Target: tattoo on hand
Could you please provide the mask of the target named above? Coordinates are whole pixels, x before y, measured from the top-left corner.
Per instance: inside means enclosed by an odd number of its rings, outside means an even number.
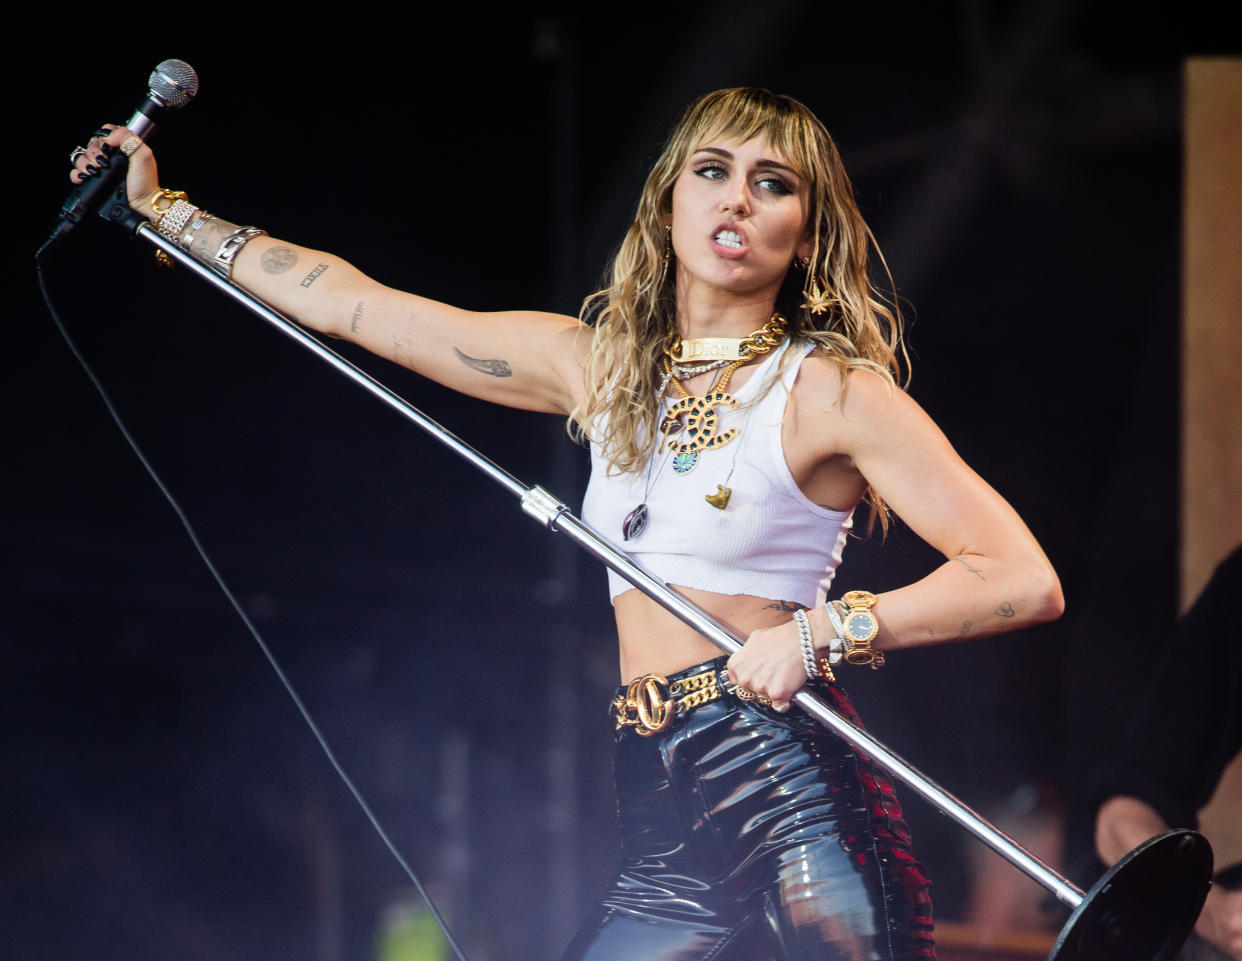
[[[360,322],[364,312],[365,306],[365,302],[359,301],[356,305],[351,318],[350,325],[350,332],[355,333],[359,330]]]
[[[972,565],[962,557],[957,557],[953,559],[959,562],[965,566],[967,570],[979,577],[982,580],[987,580],[983,573]]]
[[[765,609],[773,609],[785,612],[793,612],[799,610],[807,610],[803,605],[783,600],[779,600],[771,604],[765,605]]]
[[[272,274],[279,274],[288,270],[296,264],[297,255],[292,249],[283,246],[269,249],[262,257],[261,264],[265,272]]]
[[[482,359],[470,357],[454,346],[454,351],[460,361],[465,365],[480,372],[496,377],[508,377],[512,375],[512,369],[507,362],[497,359]]]
[[[323,274],[328,268],[327,264],[319,263],[300,283],[300,287],[309,288],[319,276]]]
[[[1015,616],[1015,611],[1010,602],[1005,601],[996,609],[995,613],[1003,617],[1010,618]]]

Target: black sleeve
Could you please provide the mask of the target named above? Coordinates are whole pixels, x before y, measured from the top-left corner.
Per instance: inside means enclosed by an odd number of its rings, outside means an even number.
[[[1116,795],[1132,795],[1151,804],[1172,827],[1197,827],[1197,813],[1210,799],[1223,769],[1242,747],[1242,548],[1238,548],[1219,566],[1198,599],[1177,624],[1171,641],[1151,670],[1153,683],[1128,727],[1120,752],[1092,772],[1089,794],[1093,814],[1105,800]]]

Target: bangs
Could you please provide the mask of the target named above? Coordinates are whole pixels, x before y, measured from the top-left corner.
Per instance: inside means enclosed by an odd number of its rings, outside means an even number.
[[[723,138],[744,142],[762,134],[768,142],[801,177],[811,178],[817,166],[814,159],[818,152],[813,122],[807,109],[797,101],[757,88],[736,88],[710,94],[695,104],[685,122],[686,139],[694,141],[691,149],[712,139]]]

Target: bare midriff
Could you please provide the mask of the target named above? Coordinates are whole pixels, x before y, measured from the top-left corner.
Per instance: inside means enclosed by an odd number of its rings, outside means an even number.
[[[625,683],[647,674],[667,675],[718,656],[724,653],[694,630],[635,588],[616,597],[614,608],[619,637],[621,681]],[[792,618],[792,606],[788,602],[745,595],[726,595],[674,585],[674,589],[727,628],[743,642],[752,631],[782,624]]]

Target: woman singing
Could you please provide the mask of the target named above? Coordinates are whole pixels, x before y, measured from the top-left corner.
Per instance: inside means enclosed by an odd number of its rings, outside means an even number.
[[[117,150],[129,154],[128,197],[160,232],[270,304],[327,335],[349,339],[454,389],[503,405],[564,415],[591,446],[592,468],[583,517],[747,643],[726,661],[707,640],[612,574],[622,684],[612,702],[621,834],[620,872],[565,956],[593,961],[786,961],[932,958],[930,902],[898,805],[886,776],[788,703],[805,683],[847,717],[853,712],[834,678],[902,648],[986,636],[1060,616],[1060,583],[1038,544],[1011,507],[961,460],[940,431],[898,384],[903,349],[899,316],[877,296],[867,273],[871,239],[828,131],[801,103],[762,89],[742,88],[709,93],[688,107],[650,174],[605,288],[587,299],[581,318],[526,311],[478,314],[381,286],[335,256],[298,247],[216,218],[159,185],[152,153],[122,128],[106,128],[76,160],[72,180],[86,179]],[[878,595],[856,588],[825,603],[856,508],[863,499],[883,527],[891,510],[947,559],[918,582]]]

